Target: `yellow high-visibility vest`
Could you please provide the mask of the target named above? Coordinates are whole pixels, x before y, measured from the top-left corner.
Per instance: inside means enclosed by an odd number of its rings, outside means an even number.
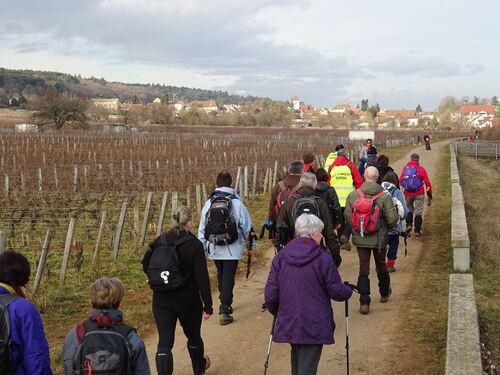
[[[325,161],[324,166],[324,168],[327,172],[329,169],[329,168],[334,162],[338,155],[337,156],[337,152],[333,152],[329,153]]]
[[[340,165],[338,166],[334,166],[330,172],[331,177],[330,182],[330,186],[333,186],[335,188],[339,201],[341,207],[345,207],[347,198],[350,192],[354,191],[353,180],[351,170],[348,165]]]

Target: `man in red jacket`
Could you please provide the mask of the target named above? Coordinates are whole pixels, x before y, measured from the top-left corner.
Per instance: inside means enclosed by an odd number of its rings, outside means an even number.
[[[351,228],[345,221],[345,217],[344,213],[347,197],[352,191],[359,188],[363,184],[363,180],[356,166],[346,157],[347,153],[343,145],[338,145],[335,150],[337,153],[337,157],[334,162],[330,166],[328,171],[330,175],[329,185],[334,187],[338,196],[342,212],[341,226],[337,231],[341,245],[341,249],[350,250],[351,246],[349,242],[349,238],[351,233]]]
[[[407,228],[412,228],[414,218],[415,232],[415,236],[421,236],[423,207],[424,207],[425,194],[427,193],[428,199],[432,199],[432,187],[426,170],[419,163],[419,155],[415,153],[412,153],[410,162],[404,167],[400,177],[400,181],[401,185],[404,189],[404,195],[409,211],[406,221]]]

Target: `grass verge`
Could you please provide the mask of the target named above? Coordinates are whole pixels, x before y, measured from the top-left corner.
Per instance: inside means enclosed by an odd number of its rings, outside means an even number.
[[[435,176],[433,180],[434,194],[435,199],[431,207],[426,207],[428,214],[425,219],[424,226],[425,230],[421,240],[424,244],[413,285],[399,315],[403,318],[395,331],[395,351],[392,355],[390,373],[397,374],[442,374],[444,370],[446,350],[448,293],[448,285],[449,275],[452,270],[452,253],[450,245],[451,216],[450,157],[449,150],[446,146],[439,157]]]
[[[469,157],[460,157],[459,162],[461,183],[463,190],[471,250],[471,265],[474,276],[475,293],[480,322],[481,340],[492,354],[491,359],[497,366],[500,362],[500,260],[498,256],[498,246],[500,239],[500,222],[496,214],[500,209],[500,161],[492,160],[476,159]]]

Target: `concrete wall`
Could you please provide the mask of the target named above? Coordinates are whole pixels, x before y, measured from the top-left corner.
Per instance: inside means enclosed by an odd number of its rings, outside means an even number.
[[[451,246],[453,249],[453,257],[454,269],[462,272],[470,270],[470,244],[463,197],[458,171],[457,159],[452,145],[450,145],[451,159],[451,175],[452,187],[451,228]]]
[[[473,279],[472,274],[451,274],[449,285],[449,303],[447,347],[445,375],[468,375],[483,374],[482,368],[478,319],[475,301]]]
[[[446,375],[464,375],[483,374],[482,368],[478,318],[474,293],[473,274],[451,274],[449,284],[448,329],[447,334]],[[450,166],[450,173],[452,189],[451,226],[451,246],[453,250],[453,262],[455,270],[463,272],[470,270],[470,244],[463,196],[458,169],[456,154],[452,144],[450,144],[451,161]]]

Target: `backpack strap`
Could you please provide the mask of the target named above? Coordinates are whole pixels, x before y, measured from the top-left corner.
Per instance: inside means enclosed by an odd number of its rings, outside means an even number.
[[[5,295],[0,295],[0,306],[1,304],[5,311],[6,310],[9,304],[14,301],[18,299],[22,298],[22,297],[16,294],[3,294]]]
[[[136,330],[132,327],[124,323],[114,324],[103,324],[90,320],[92,319],[87,319],[82,323],[84,330],[84,335],[91,332],[102,330],[106,330],[114,331],[118,333],[126,339],[131,332]]]

